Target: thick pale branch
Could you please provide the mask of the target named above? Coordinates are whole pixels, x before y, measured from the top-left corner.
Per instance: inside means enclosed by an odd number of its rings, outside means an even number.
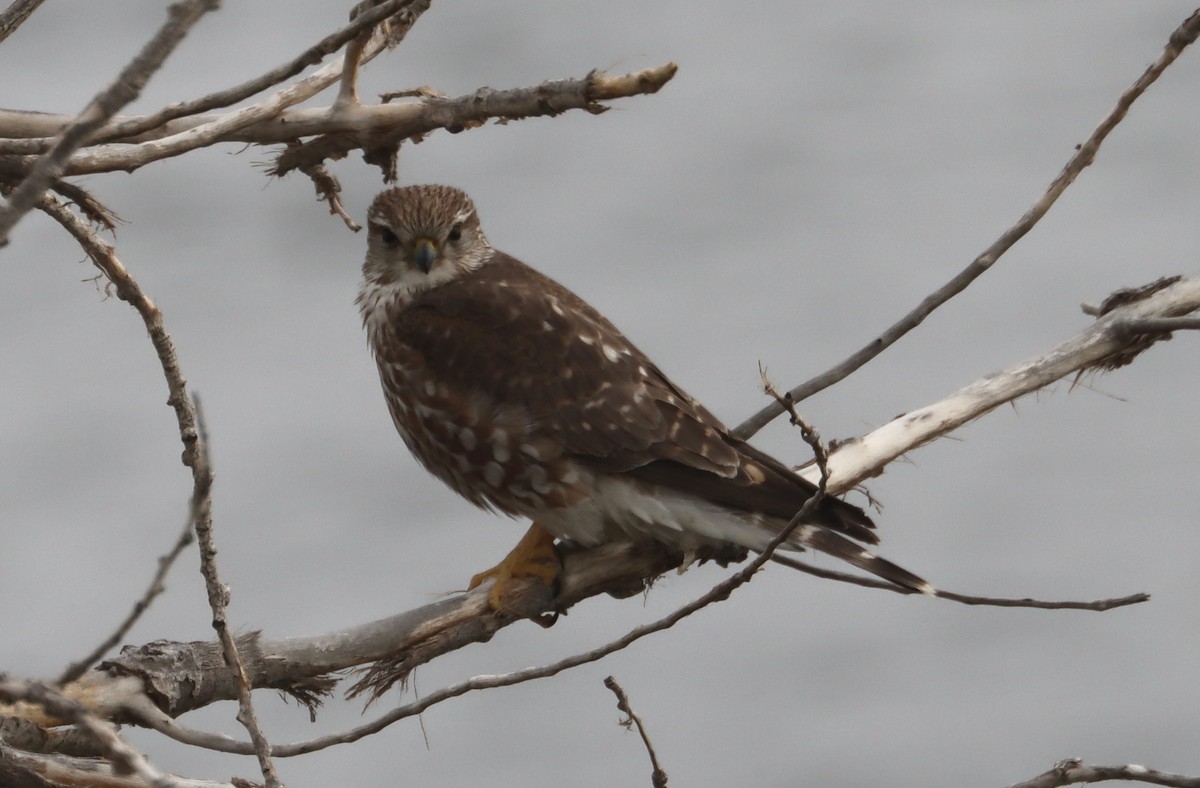
[[[337,159],[360,147],[367,151],[395,148],[402,141],[441,128],[453,133],[481,126],[489,119],[505,121],[541,116],[554,116],[573,109],[581,109],[597,114],[607,109],[600,101],[658,92],[677,72],[677,64],[669,63],[661,66],[612,78],[594,71],[584,78],[548,81],[536,86],[499,91],[486,88],[458,98],[426,97],[415,103],[367,106],[357,104],[343,107],[336,104],[326,112],[319,111],[309,120],[334,126],[322,132],[322,138],[290,148],[279,156],[271,174],[279,175],[329,159]],[[293,122],[275,128],[295,140],[300,126]],[[290,121],[301,120],[297,114]]]
[[[539,85],[503,90],[482,90],[456,98],[426,97],[419,101],[391,104],[338,106],[289,110],[285,108],[311,95],[313,87],[331,84],[343,68],[340,58],[297,83],[250,107],[219,115],[192,116],[170,122],[135,139],[144,140],[133,145],[98,145],[76,153],[67,165],[65,175],[134,170],[146,164],[220,142],[282,144],[323,135],[322,139],[283,153],[275,168],[277,175],[366,144],[377,147],[442,128],[454,132],[480,125],[489,118],[506,120],[559,114],[572,108],[598,112],[605,108],[597,102],[655,92],[674,76],[678,67],[673,63],[614,77],[594,72],[584,78],[550,81]],[[0,129],[7,121],[24,126],[35,123],[51,125],[62,117],[0,111]],[[133,123],[138,119],[130,118],[120,122]]]
[[[1032,779],[1010,786],[1010,788],[1056,788],[1084,783],[1091,783],[1111,781],[1126,781],[1184,788],[1200,788],[1200,778],[1164,772],[1135,764],[1116,766],[1091,766],[1084,764],[1079,759],[1073,758],[1058,763],[1050,770]]]
[[[1138,301],[1116,308],[1076,335],[1037,357],[984,377],[936,403],[905,414],[859,439],[842,444],[830,457],[830,491],[836,494],[848,491],[865,479],[877,474],[893,459],[957,428],[999,406],[1074,374],[1103,366],[1106,360],[1123,357],[1130,349],[1142,345],[1141,337],[1126,331],[1124,321],[1148,318],[1178,317],[1200,310],[1200,276],[1181,280]],[[816,478],[816,468],[809,468],[803,475]]]
[[[183,130],[130,147],[119,145],[97,145],[77,152],[66,162],[60,174],[71,175],[113,171],[132,171],[154,161],[181,155],[192,150],[228,140],[237,140],[237,131],[273,118],[286,109],[311,97],[339,79],[343,68],[343,58],[338,58],[319,69],[309,76],[278,91],[256,104],[193,123],[180,121],[174,123],[184,126]],[[387,40],[375,36],[363,58],[376,54],[386,46]]]

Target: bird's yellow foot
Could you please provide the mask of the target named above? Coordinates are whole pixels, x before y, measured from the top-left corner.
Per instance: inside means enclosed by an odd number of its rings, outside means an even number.
[[[498,612],[504,610],[503,599],[504,588],[511,579],[521,577],[537,577],[553,588],[561,570],[561,560],[554,546],[555,537],[534,522],[519,542],[499,564],[472,577],[468,588],[473,589],[488,580],[494,580],[489,597],[489,606]]]

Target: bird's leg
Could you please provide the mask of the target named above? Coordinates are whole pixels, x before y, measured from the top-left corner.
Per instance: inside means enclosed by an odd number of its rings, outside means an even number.
[[[508,581],[517,577],[537,577],[552,587],[561,572],[561,560],[554,546],[555,537],[534,522],[518,543],[499,564],[472,577],[468,588],[473,589],[490,579],[494,580],[489,597],[489,605],[494,610],[503,610],[502,600],[504,588]]]

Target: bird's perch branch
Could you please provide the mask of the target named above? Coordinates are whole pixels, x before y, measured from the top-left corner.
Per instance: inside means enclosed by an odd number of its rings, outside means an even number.
[[[332,672],[385,660],[389,681],[404,675],[416,666],[468,644],[489,640],[499,629],[549,609],[566,610],[585,599],[603,593],[626,597],[644,591],[648,580],[677,566],[680,558],[652,545],[610,544],[595,549],[566,551],[561,591],[555,599],[537,582],[516,579],[505,590],[512,613],[498,615],[487,606],[488,585],[395,616],[338,632],[310,637],[267,639],[253,633],[238,640],[248,680],[253,687],[272,687],[289,693],[312,707],[335,686]],[[985,377],[938,403],[902,417],[859,440],[843,444],[829,456],[829,489],[843,491],[880,470],[892,459],[997,406],[1063,377],[1089,370],[1145,340],[1122,329],[1132,319],[1179,316],[1200,309],[1200,276],[1163,286],[1144,298],[1115,307],[1089,327],[1035,359]],[[140,721],[182,738],[190,737],[170,719],[213,702],[236,698],[237,684],[216,643],[174,643],[161,641],[126,650],[71,687],[101,717]],[[1145,600],[1144,596],[1087,603],[1055,603],[963,597],[963,603],[1071,607],[1101,610]],[[250,745],[223,738],[202,740],[203,744],[233,751],[252,751]],[[280,757],[290,749],[278,746],[271,751]],[[368,680],[366,690],[379,689]]]

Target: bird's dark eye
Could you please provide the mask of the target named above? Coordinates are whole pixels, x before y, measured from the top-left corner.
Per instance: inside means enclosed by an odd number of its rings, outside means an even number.
[[[371,225],[385,245],[394,246],[399,243],[399,238],[392,230],[386,227],[378,225]]]
[[[461,239],[462,233],[462,228],[461,224],[455,224],[448,233],[447,237],[449,241],[456,242]]]

